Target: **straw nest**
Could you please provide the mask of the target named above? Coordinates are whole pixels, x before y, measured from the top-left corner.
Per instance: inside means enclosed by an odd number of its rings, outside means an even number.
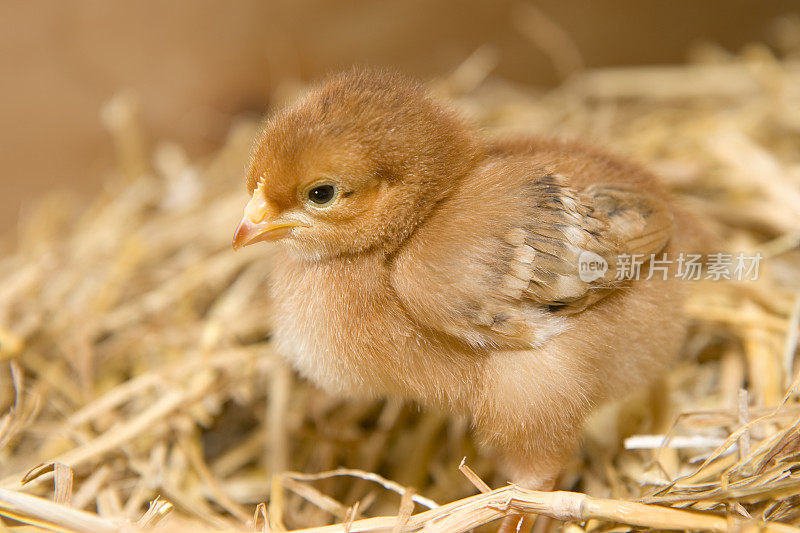
[[[722,250],[763,254],[758,281],[694,281],[687,311],[693,324],[682,357],[660,383],[631,400],[602,407],[586,425],[584,443],[559,481],[562,492],[542,493],[517,489],[495,474],[493,456],[472,443],[467,420],[388,401],[357,402],[327,396],[295,377],[269,345],[271,302],[263,295],[270,270],[270,248],[258,245],[233,254],[229,241],[245,199],[240,177],[258,121],[243,118],[232,129],[224,147],[210,159],[190,161],[178,145],[163,142],[148,148],[137,122],[134,100],[121,95],[102,112],[119,150],[119,172],[88,206],[63,193],[49,196],[22,220],[18,246],[0,259],[0,530],[26,524],[62,531],[104,531],[139,528],[273,530],[328,526],[327,531],[362,531],[370,529],[457,531],[477,526],[512,511],[532,511],[555,518],[548,525],[578,531],[626,531],[632,528],[797,531],[800,524],[800,384],[795,378],[800,310],[800,49],[796,46],[779,59],[757,44],[734,56],[710,46],[697,50],[691,63],[681,66],[582,71],[554,91],[539,92],[491,79],[492,50],[482,48],[456,71],[432,84],[489,131],[587,137],[650,165],[685,202],[704,214],[722,237]]]

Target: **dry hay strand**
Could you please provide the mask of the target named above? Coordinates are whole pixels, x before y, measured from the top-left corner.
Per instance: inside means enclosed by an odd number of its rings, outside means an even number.
[[[13,531],[22,523],[57,531],[102,531],[150,529],[279,531],[308,528],[318,531],[465,531],[512,512],[534,512],[565,522],[570,533],[656,529],[797,531],[800,524],[800,382],[796,381],[800,296],[800,49],[778,58],[756,44],[736,57],[707,46],[690,65],[580,71],[555,91],[537,92],[488,77],[495,54],[482,48],[452,75],[433,85],[493,134],[530,133],[594,139],[651,165],[682,200],[707,216],[722,236],[722,250],[763,254],[758,281],[696,281],[686,308],[693,325],[681,359],[661,382],[632,400],[603,406],[586,425],[584,444],[562,476],[558,492],[542,493],[509,486],[495,472],[493,455],[472,443],[467,420],[390,401],[350,401],[330,397],[295,378],[269,344],[271,304],[264,294],[271,267],[267,245],[230,252],[231,234],[245,199],[239,179],[257,123],[244,117],[233,127],[223,149],[210,158],[192,162],[176,144],[160,143],[151,152],[142,138],[131,96],[117,97],[103,113],[120,151],[120,170],[88,206],[65,194],[51,194],[23,218],[17,242],[0,261],[0,438],[0,527]]]

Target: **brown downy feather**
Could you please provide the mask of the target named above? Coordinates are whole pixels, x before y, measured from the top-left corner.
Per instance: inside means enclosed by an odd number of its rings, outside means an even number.
[[[250,234],[268,239],[274,226],[279,246],[272,291],[278,311],[275,326],[275,345],[305,377],[334,393],[398,396],[471,414],[480,437],[504,451],[509,477],[530,487],[549,487],[578,438],[582,420],[595,404],[649,381],[676,355],[684,333],[681,286],[673,279],[615,280],[618,255],[673,253],[683,248],[688,227],[655,177],[638,166],[579,143],[540,139],[486,140],[451,111],[435,101],[418,85],[392,73],[356,69],[321,84],[295,105],[270,120],[256,144],[248,177],[254,205],[263,205],[269,219],[247,221]],[[608,262],[608,271],[595,280],[582,281],[577,266],[583,252],[590,252]],[[306,192],[320,182],[334,186],[335,197],[324,205],[314,205]]]

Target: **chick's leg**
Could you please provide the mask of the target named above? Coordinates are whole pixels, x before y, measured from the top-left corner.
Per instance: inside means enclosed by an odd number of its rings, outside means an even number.
[[[559,475],[566,461],[570,456],[580,436],[580,427],[571,426],[574,433],[567,435],[530,435],[526,437],[512,432],[511,438],[504,442],[501,467],[501,473],[506,476],[508,480],[524,488],[535,490],[546,491],[552,490]]]
[[[575,391],[587,391],[580,373],[552,376],[547,374],[547,367],[525,368],[534,359],[525,353],[499,355],[487,369],[486,378],[474,419],[477,432],[483,441],[500,451],[502,455],[500,466],[502,474],[510,481],[528,489],[547,491],[553,488],[563,466],[579,440],[583,417],[590,410],[591,404],[586,395]],[[503,525],[504,530],[515,530],[519,522],[519,514],[515,519],[508,518]],[[533,517],[527,517],[521,526],[521,531],[533,523]]]
[[[575,374],[551,379],[540,369],[532,369],[528,372],[520,371],[527,369],[506,364],[487,373],[487,379],[473,419],[476,431],[481,440],[498,450],[502,455],[501,466],[503,474],[511,481],[525,488],[536,490],[550,490],[566,461],[579,441],[583,418],[591,408],[591,402],[581,385],[580,376]]]
[[[528,533],[532,531],[534,524],[537,520],[537,515],[524,515],[515,514],[504,517],[501,524],[496,533]]]
[[[523,435],[517,430],[509,430],[504,438],[495,435],[494,442],[504,450],[501,470],[509,480],[525,488],[544,491],[552,490],[564,463],[571,453],[579,434],[579,427],[575,425],[572,432],[554,432],[544,433],[544,427],[535,435]],[[515,514],[505,517],[501,523],[498,533],[527,533],[531,531],[546,531],[548,524],[547,517],[538,517],[534,515],[525,515]],[[532,442],[535,446],[527,444]]]

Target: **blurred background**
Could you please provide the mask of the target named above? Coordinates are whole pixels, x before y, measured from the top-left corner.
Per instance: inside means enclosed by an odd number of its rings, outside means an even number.
[[[51,188],[65,188],[86,194],[99,188],[114,163],[114,148],[100,118],[102,106],[114,95],[125,91],[137,98],[144,132],[150,140],[174,140],[196,158],[220,145],[235,114],[265,112],[284,84],[310,80],[338,67],[356,63],[393,65],[422,78],[451,71],[481,45],[492,44],[498,55],[496,74],[515,82],[545,87],[557,84],[574,68],[618,65],[678,63],[685,59],[691,46],[707,40],[733,51],[751,41],[769,41],[777,17],[800,11],[798,0],[741,1],[537,0],[531,2],[459,0],[350,1],[314,0],[239,0],[223,3],[204,0],[165,0],[158,2],[132,2],[32,0],[0,3],[0,105],[2,169],[0,176],[0,235],[12,235],[15,221],[24,207]],[[565,44],[553,50],[553,41]]]

